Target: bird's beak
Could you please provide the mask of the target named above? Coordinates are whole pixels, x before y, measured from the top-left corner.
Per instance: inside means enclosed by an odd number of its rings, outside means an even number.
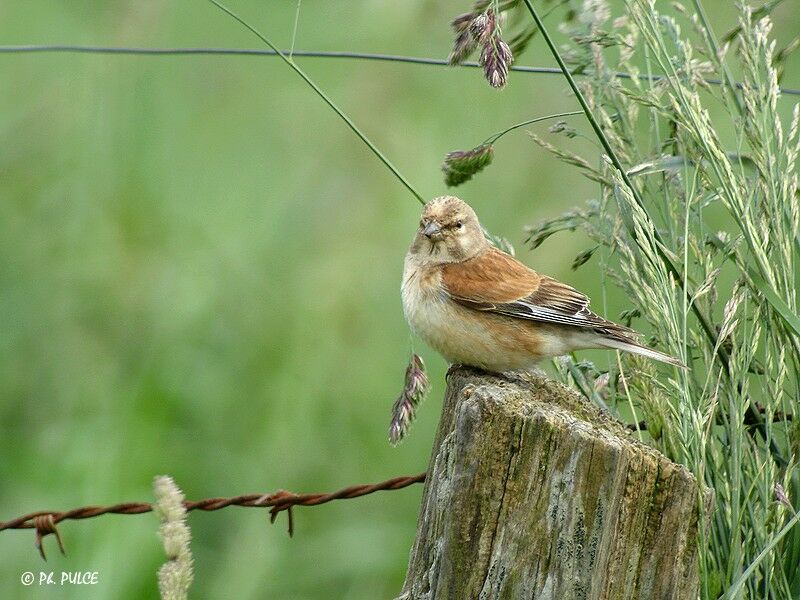
[[[423,234],[430,239],[438,238],[441,234],[442,230],[441,226],[435,221],[430,221],[423,230]]]

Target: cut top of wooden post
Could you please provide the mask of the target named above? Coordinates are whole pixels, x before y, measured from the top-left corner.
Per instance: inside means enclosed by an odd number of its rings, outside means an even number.
[[[513,374],[508,378],[462,368],[452,372],[425,485],[418,526],[401,599],[533,598],[537,600],[664,599],[687,599],[697,597],[697,531],[701,506],[709,513],[711,493],[700,489],[691,473],[633,437],[623,425],[565,386],[536,374]]]

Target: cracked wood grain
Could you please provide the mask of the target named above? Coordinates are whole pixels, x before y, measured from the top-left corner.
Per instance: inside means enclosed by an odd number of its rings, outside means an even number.
[[[699,489],[693,475],[655,450],[635,440],[625,427],[567,388],[538,374],[514,374],[512,379],[461,368],[451,374],[422,499],[416,540],[412,549],[406,579],[399,600],[527,598],[539,600],[688,599],[697,597],[698,582],[696,542],[701,493],[707,519],[711,504],[711,491]]]

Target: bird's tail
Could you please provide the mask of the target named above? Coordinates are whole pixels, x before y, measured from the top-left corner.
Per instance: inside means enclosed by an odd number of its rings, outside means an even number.
[[[688,368],[682,361],[672,356],[642,345],[632,340],[622,340],[614,338],[602,337],[597,340],[599,345],[606,348],[610,348],[641,355],[656,360],[670,364],[684,369]]]

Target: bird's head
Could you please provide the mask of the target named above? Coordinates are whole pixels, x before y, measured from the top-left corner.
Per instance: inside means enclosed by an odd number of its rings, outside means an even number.
[[[410,252],[423,256],[427,255],[426,262],[460,262],[476,255],[488,245],[475,211],[467,204],[455,196],[441,196],[433,199],[424,206],[416,236]]]

